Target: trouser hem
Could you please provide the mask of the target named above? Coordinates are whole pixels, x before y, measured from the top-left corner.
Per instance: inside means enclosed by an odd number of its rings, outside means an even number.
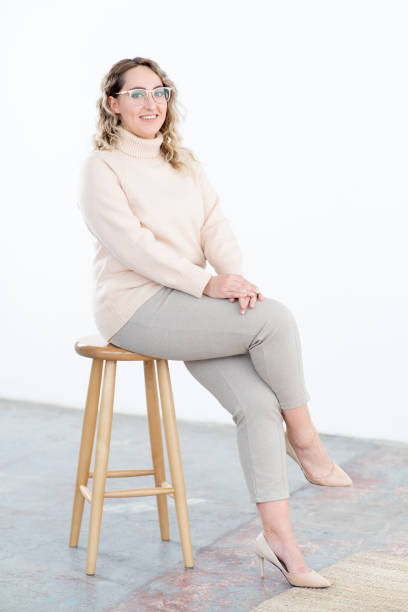
[[[309,394],[308,394],[301,396],[298,400],[287,403],[280,403],[280,406],[281,410],[288,410],[300,407],[307,404],[307,403],[311,398]]]
[[[250,498],[250,502],[254,504],[259,503],[267,502],[271,501],[275,501],[283,499],[289,499],[291,494],[287,493],[283,493],[281,494],[276,494],[264,495],[253,497]]]

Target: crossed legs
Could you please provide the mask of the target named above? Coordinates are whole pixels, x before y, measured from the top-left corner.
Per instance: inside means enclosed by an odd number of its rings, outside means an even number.
[[[168,288],[163,288],[140,308],[112,339],[113,343],[126,349],[167,359],[182,360],[193,376],[210,391],[231,414],[236,425],[239,454],[251,500],[258,507],[266,535],[274,539],[274,549],[286,563],[289,571],[302,571],[303,560],[294,539],[289,517],[289,492],[283,423],[285,419],[288,436],[299,457],[313,475],[318,468],[325,472],[324,460],[329,461],[310,418],[306,403],[310,398],[305,386],[299,333],[295,319],[288,307],[273,298],[266,298],[244,315],[240,315],[234,303],[204,296],[199,300],[188,294]]]

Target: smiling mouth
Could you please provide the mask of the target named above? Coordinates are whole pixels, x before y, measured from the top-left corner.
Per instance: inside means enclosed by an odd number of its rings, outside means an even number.
[[[156,119],[157,119],[158,115],[157,114],[154,114],[150,115],[140,116],[140,118],[146,121],[152,121]]]

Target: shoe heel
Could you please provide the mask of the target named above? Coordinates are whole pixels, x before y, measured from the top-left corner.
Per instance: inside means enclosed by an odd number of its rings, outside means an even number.
[[[259,559],[260,564],[261,578],[264,578],[264,558],[259,555],[257,555]]]

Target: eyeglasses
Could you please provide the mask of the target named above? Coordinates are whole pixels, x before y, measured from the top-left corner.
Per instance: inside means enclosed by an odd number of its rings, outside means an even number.
[[[128,94],[132,103],[138,106],[143,105],[146,100],[149,93],[153,93],[153,100],[159,104],[163,104],[167,102],[170,98],[172,87],[159,87],[152,90],[148,90],[140,88],[135,88],[130,90],[124,91],[119,92],[114,95]]]

